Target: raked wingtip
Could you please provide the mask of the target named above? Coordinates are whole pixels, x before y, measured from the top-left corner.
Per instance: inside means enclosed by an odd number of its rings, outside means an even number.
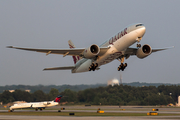
[[[6,46],[6,48],[13,48],[13,46]]]

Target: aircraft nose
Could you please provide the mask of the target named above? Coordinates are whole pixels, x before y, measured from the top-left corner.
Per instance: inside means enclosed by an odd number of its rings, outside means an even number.
[[[143,37],[146,31],[146,29],[143,25],[143,27],[139,29],[142,29],[140,31],[141,37]]]
[[[146,31],[146,28],[143,26],[141,27],[136,30],[138,37],[138,38],[142,38],[144,35]]]

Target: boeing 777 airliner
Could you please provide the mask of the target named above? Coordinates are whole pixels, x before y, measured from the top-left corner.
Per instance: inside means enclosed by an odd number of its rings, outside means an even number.
[[[53,54],[60,54],[64,57],[68,55],[72,55],[74,62],[75,66],[60,67],[46,68],[43,70],[71,70],[72,73],[77,73],[91,71],[99,70],[101,65],[104,65],[116,59],[120,61],[121,63],[117,69],[118,69],[118,71],[122,70],[123,72],[126,67],[127,67],[127,63],[124,63],[124,58],[128,59],[131,55],[135,55],[139,58],[142,59],[148,56],[153,52],[155,52],[168,49],[169,48],[152,49],[150,45],[146,44],[141,46],[139,43],[144,35],[146,31],[146,29],[144,25],[140,23],[136,23],[138,24],[133,24],[126,27],[117,34],[99,46],[95,44],[91,45],[87,48],[75,48],[75,47],[71,40],[68,41],[70,49],[44,49],[24,48],[18,47],[8,46],[8,48],[12,48],[24,50],[33,51],[44,53],[46,53],[46,55]],[[136,43],[137,43],[137,47],[135,48],[131,48],[130,46]],[[168,47],[171,48],[173,47]]]

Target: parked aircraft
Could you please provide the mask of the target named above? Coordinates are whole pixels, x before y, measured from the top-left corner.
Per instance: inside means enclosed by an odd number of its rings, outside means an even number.
[[[57,106],[59,103],[61,99],[62,95],[58,95],[55,99],[56,100],[51,101],[37,102],[23,103],[15,104],[12,106],[10,106],[10,108],[9,112],[13,112],[15,108],[16,109],[28,108],[32,108],[35,109],[37,112],[38,109],[42,110],[46,108],[47,107]]]
[[[165,50],[172,47],[156,49],[152,49],[150,45],[146,44],[141,46],[140,42],[145,33],[146,29],[144,25],[140,23],[136,23],[138,24],[133,24],[126,27],[117,34],[99,46],[95,44],[91,45],[87,48],[75,48],[75,47],[71,40],[68,41],[70,49],[44,49],[24,48],[18,47],[8,46],[8,48],[13,48],[23,50],[34,51],[44,53],[46,53],[46,55],[53,54],[60,54],[64,57],[68,55],[72,55],[74,62],[75,66],[60,67],[46,68],[43,70],[71,70],[72,73],[76,73],[83,72],[99,70],[101,65],[104,65],[116,59],[120,61],[121,63],[118,68],[117,70],[120,71],[120,70],[125,71],[123,70],[127,67],[127,63],[124,63],[124,58],[128,59],[131,55],[135,55],[139,58],[142,59],[148,56],[153,52],[162,51],[160,50]],[[129,47],[135,43],[138,43],[136,48]]]

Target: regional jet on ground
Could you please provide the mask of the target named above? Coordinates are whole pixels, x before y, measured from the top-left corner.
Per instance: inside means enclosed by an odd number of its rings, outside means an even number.
[[[58,95],[55,99],[54,101],[47,101],[41,102],[37,102],[23,103],[15,104],[12,106],[10,106],[10,108],[9,112],[13,112],[15,108],[16,109],[29,108],[34,108],[37,112],[38,109],[42,110],[46,108],[47,107],[57,106],[59,103],[62,96],[63,95]]]
[[[165,50],[172,47],[156,49],[152,49],[150,45],[146,44],[141,46],[140,42],[145,33],[146,29],[144,25],[140,23],[136,23],[138,24],[133,24],[128,26],[117,34],[99,46],[95,44],[94,44],[87,48],[75,48],[74,44],[73,44],[70,39],[68,42],[71,49],[44,49],[24,48],[18,47],[8,46],[8,48],[12,48],[24,50],[33,51],[44,53],[46,53],[46,55],[53,54],[60,54],[64,57],[68,55],[72,55],[74,62],[75,66],[60,67],[46,68],[43,70],[66,70],[70,69],[72,73],[77,73],[82,72],[99,70],[101,65],[104,65],[116,59],[120,61],[121,63],[118,68],[118,71],[122,70],[123,72],[126,67],[127,67],[127,63],[124,63],[124,58],[128,59],[131,55],[135,55],[139,58],[142,59],[148,56],[153,52],[162,51],[160,50]],[[137,47],[135,48],[129,47],[132,45],[137,42]]]

